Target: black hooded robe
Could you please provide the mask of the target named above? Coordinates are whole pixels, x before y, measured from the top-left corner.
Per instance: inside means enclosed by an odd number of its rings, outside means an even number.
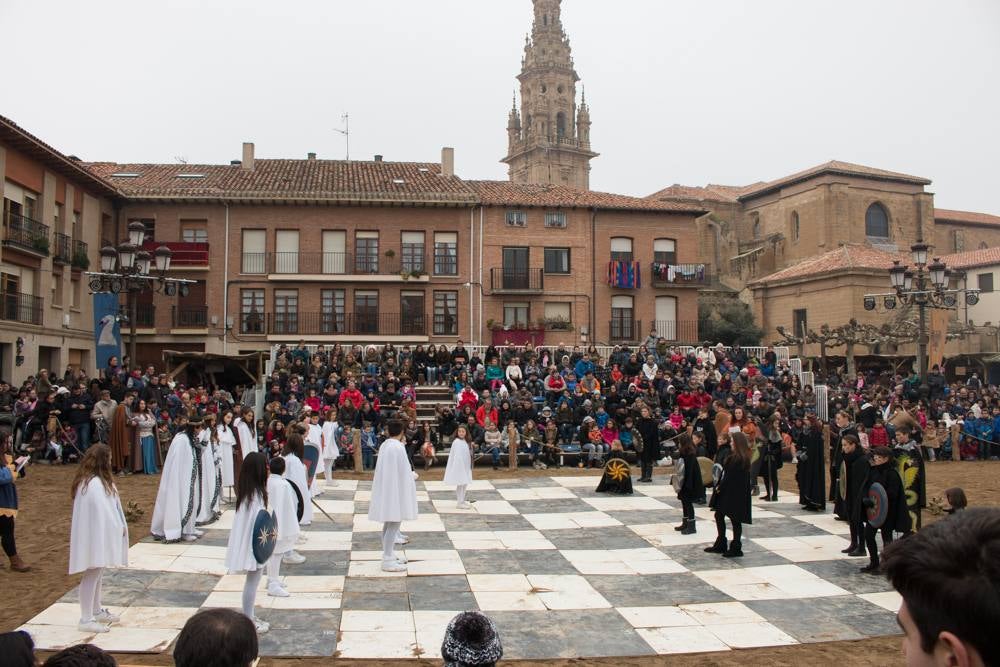
[[[825,483],[826,479],[826,471],[822,432],[811,428],[804,431],[799,439],[799,446],[801,455],[796,468],[796,477],[799,488],[799,503],[804,506],[825,509],[826,503]]]

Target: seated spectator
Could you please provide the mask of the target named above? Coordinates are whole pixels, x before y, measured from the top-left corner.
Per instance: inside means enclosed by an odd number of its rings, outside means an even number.
[[[96,646],[89,644],[79,644],[62,650],[50,657],[43,663],[43,667],[116,667],[117,663],[112,656]]]
[[[33,667],[37,664],[34,655],[34,643],[32,638],[27,632],[21,631],[13,631],[15,632],[0,633],[0,656],[3,656],[3,664],[12,667]]]
[[[441,651],[446,667],[493,667],[503,657],[503,650],[499,634],[492,621],[480,612],[463,612],[451,620],[446,629]]]
[[[176,667],[251,667],[258,658],[258,638],[252,621],[244,615],[232,609],[209,609],[196,614],[188,620],[177,639],[173,653],[173,657]]]

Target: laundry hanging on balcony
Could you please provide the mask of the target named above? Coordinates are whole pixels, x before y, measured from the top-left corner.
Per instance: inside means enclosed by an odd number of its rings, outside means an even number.
[[[684,282],[705,282],[706,268],[704,264],[675,265],[655,262],[651,266],[654,281],[674,283],[679,281]]]
[[[611,260],[608,265],[607,280],[608,284],[613,287],[631,289],[637,289],[641,287],[640,263],[617,260]]]

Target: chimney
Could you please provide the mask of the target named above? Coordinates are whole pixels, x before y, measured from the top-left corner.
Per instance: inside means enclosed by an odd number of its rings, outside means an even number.
[[[307,159],[311,161],[315,161],[316,159],[316,153],[314,152],[311,152],[307,153]]]
[[[254,169],[254,144],[251,142],[243,142],[242,159],[242,168],[251,171]]]
[[[442,147],[441,164],[441,176],[450,177],[454,176],[454,148],[450,147]]]
[[[377,154],[374,157],[374,161],[377,162],[382,162],[383,160],[383,155]]]

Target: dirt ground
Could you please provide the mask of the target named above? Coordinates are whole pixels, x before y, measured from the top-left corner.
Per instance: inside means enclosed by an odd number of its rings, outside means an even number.
[[[34,569],[28,574],[11,573],[5,564],[0,572],[4,603],[0,609],[0,630],[5,631],[15,628],[46,608],[79,582],[79,576],[67,576],[69,531],[72,504],[68,489],[76,468],[35,465],[30,468],[26,478],[18,482],[20,505],[16,533],[19,552]],[[671,657],[670,664],[681,666],[741,666],[766,664],[772,667],[835,664],[874,666],[897,663],[900,639],[889,637],[873,640],[823,643]],[[946,488],[959,485],[965,489],[971,505],[1000,506],[1000,488],[996,483],[1000,470],[1000,462],[941,462],[928,465],[928,499],[942,496]],[[158,478],[138,475],[116,479],[124,502],[135,501],[146,513],[129,527],[133,543],[148,533]],[[384,665],[390,667],[415,667],[440,663],[425,660],[375,661],[334,660],[329,658],[313,659],[263,659],[260,665],[279,667],[311,667],[321,665]],[[664,664],[663,657],[558,660],[541,662],[523,661],[517,664],[554,666],[603,665],[622,667],[649,667]],[[482,479],[520,476],[595,475],[595,471],[568,469],[540,471],[529,468],[513,471],[478,468],[475,477]],[[116,655],[121,665],[172,665],[169,656]],[[782,489],[795,490],[794,466],[786,465],[781,472]],[[440,480],[443,475],[443,466],[420,474],[424,480]],[[370,479],[371,474],[340,473],[338,477]],[[924,522],[938,519],[925,510]],[[668,469],[656,468],[656,476],[668,474]]]

